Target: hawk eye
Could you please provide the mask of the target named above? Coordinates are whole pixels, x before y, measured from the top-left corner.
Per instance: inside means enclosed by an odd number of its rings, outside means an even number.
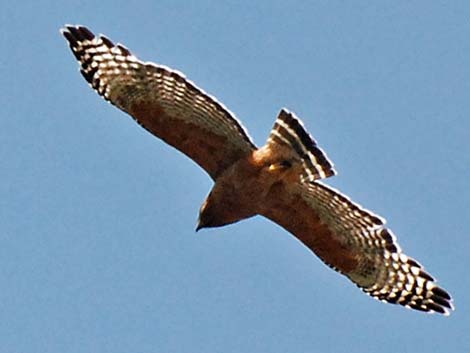
[[[289,168],[293,165],[292,164],[290,161],[286,160],[285,160],[281,162],[280,165],[285,168]]]

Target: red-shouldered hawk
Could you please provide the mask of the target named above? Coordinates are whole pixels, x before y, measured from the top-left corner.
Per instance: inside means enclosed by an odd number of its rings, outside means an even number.
[[[285,109],[281,110],[265,146],[258,149],[233,114],[214,98],[208,95],[189,81],[181,74],[166,67],[138,60],[128,49],[119,44],[115,45],[104,36],[96,36],[83,26],[67,26],[62,31],[79,63],[84,77],[102,97],[129,114],[144,128],[196,161],[216,182],[201,208],[197,230],[207,227],[218,227],[260,214],[277,223],[290,232],[332,268],[345,275],[365,292],[378,299],[422,311],[449,314],[452,304],[450,295],[435,284],[434,279],[424,271],[420,264],[403,253],[391,231],[385,227],[385,221],[318,180],[336,175],[332,164],[295,115]]]

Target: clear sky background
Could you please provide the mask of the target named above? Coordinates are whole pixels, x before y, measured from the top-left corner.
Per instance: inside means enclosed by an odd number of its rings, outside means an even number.
[[[470,351],[469,209],[470,205],[470,3],[466,1],[340,1],[245,1],[87,1],[38,1],[3,2],[0,19],[0,353],[151,352],[459,352]],[[339,175],[326,182],[387,219],[406,253],[418,259],[455,298],[456,311],[449,317],[429,315],[382,303],[365,295],[345,278],[331,270],[284,230],[260,216],[225,228],[194,232],[198,209],[213,184],[204,171],[180,153],[156,139],[92,91],[78,72],[77,64],[58,29],[65,23],[83,24],[129,47],[138,57],[178,69],[236,113],[258,145],[263,145],[281,106],[295,111],[335,164]]]

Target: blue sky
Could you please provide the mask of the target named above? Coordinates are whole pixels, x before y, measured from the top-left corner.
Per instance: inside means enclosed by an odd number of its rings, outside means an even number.
[[[0,102],[2,107],[0,129],[0,352],[17,353],[42,352],[374,352],[461,352],[470,350],[469,250],[470,162],[470,3],[413,1],[373,2],[305,1],[214,2],[148,1],[52,2],[48,1],[4,3],[0,17]],[[257,144],[263,145],[281,106],[295,111],[335,164],[339,175],[326,182],[387,219],[405,252],[420,261],[455,298],[456,311],[449,317],[428,315],[375,301],[326,266],[284,230],[260,216],[225,228],[194,232],[198,209],[213,183],[198,166],[139,127],[133,120],[98,97],[79,75],[77,65],[58,29],[65,23],[83,24],[129,47],[141,59],[161,63],[179,70],[226,105],[242,120]]]

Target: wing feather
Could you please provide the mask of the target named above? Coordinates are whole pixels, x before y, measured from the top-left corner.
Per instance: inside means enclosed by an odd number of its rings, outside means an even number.
[[[291,185],[280,183],[274,186],[268,197],[265,207],[261,214],[282,226],[289,231],[332,268],[345,275],[365,292],[378,299],[392,303],[400,304],[417,310],[447,314],[452,308],[450,295],[435,284],[434,280],[417,261],[405,255],[400,248],[393,233],[385,227],[385,221],[371,212],[354,203],[350,199],[331,188],[319,182],[293,184]]]
[[[215,179],[228,167],[236,161],[252,152],[256,147],[245,130],[232,113],[214,98],[207,94],[185,78],[182,74],[163,66],[138,60],[129,50],[120,44],[115,45],[105,36],[96,36],[86,28],[81,26],[67,26],[62,31],[79,63],[84,77],[101,96],[132,116],[136,121],[151,133],[181,151],[199,164]]]

